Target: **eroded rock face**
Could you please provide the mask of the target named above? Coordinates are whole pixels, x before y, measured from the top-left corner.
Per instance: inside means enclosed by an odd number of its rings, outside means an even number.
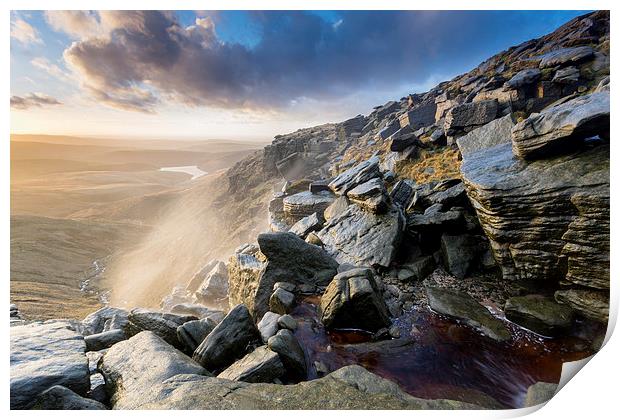
[[[511,337],[510,332],[504,324],[498,319],[492,316],[487,309],[466,293],[450,289],[431,287],[427,287],[426,290],[431,309],[441,314],[456,318],[473,327],[479,330],[485,335],[497,341],[508,341]]]
[[[461,171],[470,200],[477,212],[480,223],[490,242],[493,253],[505,279],[537,281],[546,286],[560,284],[562,288],[599,290],[605,295],[609,287],[609,144],[600,141],[585,145],[581,150],[566,155],[526,162],[514,156],[510,139],[490,139],[492,146],[484,148],[483,141],[478,149],[464,155]],[[601,319],[578,302],[568,303],[584,315]]]
[[[389,200],[383,179],[377,178],[373,178],[373,179],[357,186],[349,191],[347,195],[352,202],[357,204],[361,207],[373,213],[381,214],[387,210]]]
[[[260,320],[263,315],[269,310],[269,299],[273,292],[274,285],[279,282],[290,282],[296,285],[326,286],[336,273],[338,263],[320,247],[307,243],[292,233],[263,233],[258,236],[259,247],[266,260],[257,277],[239,277],[240,283],[231,276],[231,289],[236,293],[230,296],[229,300],[231,304],[243,303],[247,305],[256,320]]]
[[[114,321],[114,327],[123,329],[127,322],[128,312],[123,309],[111,307],[104,307],[90,314],[82,320],[82,331],[84,335],[90,335],[100,333],[110,328],[106,328],[106,324],[107,322],[109,327],[111,322]]]
[[[390,325],[387,309],[381,293],[370,269],[359,268],[343,272],[336,275],[321,298],[320,306],[321,322],[328,328],[358,328],[373,332]]]
[[[608,323],[609,313],[609,291],[602,291],[583,289],[569,289],[567,290],[560,290],[555,292],[555,298],[558,302],[567,304],[583,315],[591,319],[604,323]]]
[[[86,346],[82,335],[75,331],[75,325],[66,321],[48,321],[10,327],[10,403],[11,409],[22,409],[29,408],[40,393],[55,385],[61,385],[81,395],[86,395],[90,388],[88,359],[85,354]]]
[[[149,399],[153,392],[151,387],[179,374],[210,375],[205,369],[189,357],[171,346],[153,332],[144,331],[127,340],[113,346],[104,356],[100,365],[101,371],[105,378],[112,406],[117,409],[137,409],[139,401]]]
[[[458,105],[450,109],[446,115],[444,128],[447,135],[451,135],[459,130],[464,130],[483,125],[491,121],[496,118],[498,109],[498,104],[497,100],[484,100],[486,101],[472,102]]]
[[[391,206],[385,214],[376,214],[364,211],[357,204],[351,204],[346,210],[328,221],[322,230],[317,233],[329,253],[340,263],[348,263],[358,266],[377,266],[388,267],[394,258],[401,239],[405,223],[404,217],[401,210]]]
[[[208,378],[197,375],[178,375],[163,382],[151,385],[149,396],[137,395],[132,400],[132,407],[142,409],[291,409],[475,409],[480,407],[471,404],[448,400],[426,400],[413,397],[405,393],[394,383],[371,373],[360,366],[353,365],[344,367],[322,378],[293,385],[259,384],[252,384],[217,378]]]
[[[334,201],[335,197],[331,192],[324,191],[314,194],[308,190],[303,192],[288,196],[283,199],[283,209],[286,216],[294,220],[298,220],[315,213],[321,213]]]
[[[193,359],[210,371],[220,371],[226,368],[236,360],[244,355],[257,344],[261,342],[261,336],[246,306],[240,304],[234,307],[226,316],[207,336],[194,352]]]
[[[610,97],[609,92],[599,92],[588,95],[582,96],[546,109],[539,114],[532,115],[512,128],[512,138],[514,155],[524,159],[533,159],[545,156],[551,156],[560,151],[564,153],[577,148],[585,138],[599,135],[605,138],[609,137],[610,111]]]

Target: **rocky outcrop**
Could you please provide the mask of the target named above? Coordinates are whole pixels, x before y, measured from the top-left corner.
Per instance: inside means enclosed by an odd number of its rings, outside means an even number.
[[[503,323],[498,319],[492,316],[487,309],[466,293],[449,289],[433,287],[426,287],[430,308],[443,315],[453,317],[481,331],[485,336],[498,341],[508,341],[511,337],[511,333]]]
[[[376,214],[365,211],[355,204],[351,204],[345,211],[330,219],[317,235],[324,244],[327,251],[340,263],[348,263],[359,266],[377,266],[388,267],[394,258],[402,237],[405,221],[401,210],[391,206],[385,214]]]
[[[322,213],[314,213],[309,216],[305,217],[301,219],[290,228],[289,232],[293,233],[297,235],[302,238],[306,238],[309,233],[320,230],[323,225],[324,221]]]
[[[254,311],[257,293],[259,293],[261,273],[263,268],[264,262],[259,260],[257,257],[264,259],[256,245],[250,245],[238,250],[230,257],[228,266],[229,280],[229,304],[231,307],[243,302],[251,311]],[[271,293],[271,290],[263,290],[260,292],[263,309],[268,307],[267,297],[263,297],[263,294]]]
[[[328,328],[356,328],[374,332],[390,324],[387,309],[380,290],[370,269],[359,268],[343,272],[336,275],[321,298],[320,306],[321,322]]]
[[[274,285],[278,282],[291,282],[297,285],[326,286],[336,273],[338,263],[319,247],[307,243],[292,233],[263,233],[258,236],[258,242],[260,250],[266,261],[256,276],[239,276],[231,275],[230,280],[232,293],[229,298],[231,305],[242,303],[246,304],[256,320],[260,320],[263,315],[269,310],[269,299],[273,292]]]
[[[584,143],[582,148],[567,154],[526,162],[514,156],[511,138],[495,138],[489,131],[488,146],[483,141],[463,157],[461,171],[468,195],[477,213],[481,226],[488,237],[496,260],[506,280],[531,280],[541,285],[589,292],[606,294],[609,286],[609,145],[601,140]],[[569,304],[583,315],[603,319],[573,299]]]
[[[480,407],[470,404],[447,400],[426,400],[413,397],[405,393],[396,384],[371,373],[359,366],[347,366],[322,378],[294,385],[252,384],[216,378],[208,378],[198,375],[178,375],[161,383],[152,384],[149,395],[136,395],[131,401],[131,407],[139,409],[208,409],[212,410],[267,409],[414,409],[475,409]]]
[[[88,360],[85,354],[86,346],[82,335],[75,330],[77,324],[66,321],[48,321],[10,327],[10,409],[23,409],[31,407],[40,393],[55,385],[61,385],[81,395],[86,395],[90,388]]]
[[[282,376],[285,372],[284,367],[277,353],[273,352],[265,346],[262,346],[257,348],[252,352],[236,362],[218,375],[218,378],[254,383],[264,382],[269,383]]]
[[[208,370],[214,372],[220,371],[231,365],[236,359],[245,355],[249,349],[261,342],[260,334],[247,308],[243,305],[236,305],[225,317],[207,336],[193,353],[193,359]]]
[[[552,299],[537,295],[530,295],[526,296],[518,296],[509,298],[506,302],[504,312],[507,319],[513,322],[537,333],[547,336],[552,336],[567,332],[573,326],[574,312],[569,306],[565,305],[559,304]]]
[[[171,346],[153,332],[147,331],[138,334],[127,340],[115,345],[104,355],[100,365],[101,371],[105,378],[111,405],[116,409],[129,409],[138,408],[140,400],[149,400],[154,393],[153,385],[160,384],[164,381],[176,375],[182,374],[209,375],[207,371],[192,359]]]
[[[551,156],[560,152],[565,153],[578,148],[587,138],[598,135],[604,138],[609,138],[610,110],[610,97],[609,92],[598,92],[576,98],[546,109],[539,114],[534,114],[513,127],[512,132],[513,151],[516,156],[525,159],[532,159],[547,156]]]

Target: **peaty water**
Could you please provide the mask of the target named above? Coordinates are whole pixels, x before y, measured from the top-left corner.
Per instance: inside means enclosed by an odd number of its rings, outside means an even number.
[[[489,396],[500,404],[498,408],[517,408],[522,406],[528,386],[540,381],[558,383],[561,374],[562,363],[582,359],[592,354],[586,341],[576,338],[555,339],[542,337],[507,322],[513,334],[513,339],[506,343],[499,343],[481,335],[471,328],[420,308],[411,310],[394,321],[401,333],[400,339],[371,342],[369,334],[362,331],[347,331],[327,332],[318,319],[317,306],[318,298],[308,298],[291,313],[297,320],[299,326],[295,334],[305,348],[310,379],[319,377],[313,361],[319,361],[330,371],[351,364],[358,364],[375,373],[399,384],[405,391],[414,396],[429,399],[444,398],[488,405]]]

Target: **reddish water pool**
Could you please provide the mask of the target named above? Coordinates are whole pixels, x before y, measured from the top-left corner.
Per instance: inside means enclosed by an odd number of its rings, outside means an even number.
[[[305,348],[310,380],[319,377],[314,361],[322,363],[330,372],[346,365],[358,364],[383,377],[392,380],[413,396],[432,399],[443,398],[454,399],[473,403],[486,401],[490,397],[506,408],[522,407],[528,386],[540,381],[557,383],[560,379],[562,363],[582,359],[592,354],[588,341],[577,338],[554,339],[542,337],[507,322],[513,334],[513,339],[506,343],[498,343],[481,335],[471,328],[435,314],[424,308],[413,309],[394,321],[401,331],[401,338],[371,343],[371,335],[362,331],[345,331],[327,332],[318,319],[317,308],[318,298],[312,297],[301,302],[292,314],[300,325],[294,334]]]

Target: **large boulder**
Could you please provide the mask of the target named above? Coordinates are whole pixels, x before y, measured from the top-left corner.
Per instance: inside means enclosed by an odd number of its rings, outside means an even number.
[[[73,391],[61,385],[56,385],[41,393],[38,397],[32,408],[36,410],[107,410],[106,406],[100,402],[90,399],[85,398],[77,394]]]
[[[350,190],[358,185],[368,181],[373,178],[381,176],[381,173],[379,167],[379,157],[375,156],[343,172],[330,182],[329,186],[333,192],[339,195],[345,195]]]
[[[321,322],[328,328],[357,328],[373,332],[390,325],[387,309],[378,286],[370,269],[359,268],[343,272],[336,275],[321,298],[320,304]]]
[[[567,332],[573,325],[574,312],[569,306],[560,304],[552,299],[537,295],[530,295],[526,296],[517,296],[509,298],[506,302],[504,312],[507,319],[532,331],[547,336],[553,336]]]
[[[259,320],[269,309],[269,299],[273,292],[274,285],[279,282],[290,282],[296,285],[321,286],[326,286],[336,273],[339,264],[320,247],[307,243],[294,234],[277,232],[279,233],[262,233],[257,238],[261,254],[266,258],[266,264],[262,265],[256,276],[231,276],[230,283],[231,294],[229,298],[231,305],[244,303],[254,316],[255,320]]]
[[[507,327],[498,319],[493,316],[486,308],[466,293],[451,289],[434,287],[427,287],[426,290],[429,301],[429,305],[431,309],[440,314],[455,318],[479,330],[486,336],[494,340],[502,342],[511,339],[511,334]]]
[[[293,385],[281,385],[261,383],[257,384],[237,382],[219,378],[209,378],[198,375],[178,375],[161,383],[153,383],[146,394],[136,394],[131,400],[131,408],[142,409],[208,409],[212,410],[269,409],[312,409],[316,410],[339,409],[481,409],[476,405],[450,400],[427,400],[414,397],[406,393],[396,384],[369,372],[360,366],[352,365],[342,368],[322,378]]]
[[[546,109],[538,114],[534,114],[512,127],[512,138],[514,155],[524,159],[533,159],[566,152],[577,148],[583,143],[585,139],[597,135],[605,138],[609,138],[610,122],[610,92],[598,92],[576,98]]]
[[[225,317],[207,336],[194,352],[193,359],[199,363],[208,370],[213,372],[220,371],[231,365],[237,359],[245,355],[249,349],[261,342],[261,336],[247,308],[243,305],[236,305]]]
[[[383,214],[376,214],[365,211],[355,204],[351,204],[346,210],[329,220],[317,235],[323,243],[327,251],[340,263],[348,263],[359,266],[377,266],[388,267],[393,260],[401,240],[405,222],[404,216],[401,210],[393,206],[389,207],[388,211]]]
[[[23,409],[28,408],[35,402],[35,398],[42,392],[55,385],[61,385],[81,395],[85,395],[89,390],[89,371],[88,360],[85,354],[86,346],[82,335],[76,331],[73,323],[65,321],[48,321],[12,326],[10,330],[10,409]]]
[[[100,364],[101,371],[105,378],[112,406],[117,409],[129,409],[136,408],[141,400],[148,399],[152,392],[152,386],[161,383],[167,379],[180,374],[211,375],[205,369],[189,357],[171,346],[153,332],[144,331],[127,340],[114,345],[104,356]]]
[[[177,348],[182,348],[182,344],[179,341],[177,335],[177,328],[188,321],[197,319],[196,317],[183,315],[178,315],[170,313],[157,312],[141,308],[136,308],[131,311],[128,316],[129,322],[127,329],[129,335],[134,335],[139,332],[144,331],[152,331],[170,344]]]
[[[195,292],[195,297],[198,302],[208,303],[227,298],[228,291],[228,272],[225,263],[218,261],[207,275],[202,283]]]
[[[218,378],[254,383],[264,382],[269,383],[285,374],[285,370],[278,354],[265,346],[262,346],[255,349],[255,350],[236,362],[218,375]]]

